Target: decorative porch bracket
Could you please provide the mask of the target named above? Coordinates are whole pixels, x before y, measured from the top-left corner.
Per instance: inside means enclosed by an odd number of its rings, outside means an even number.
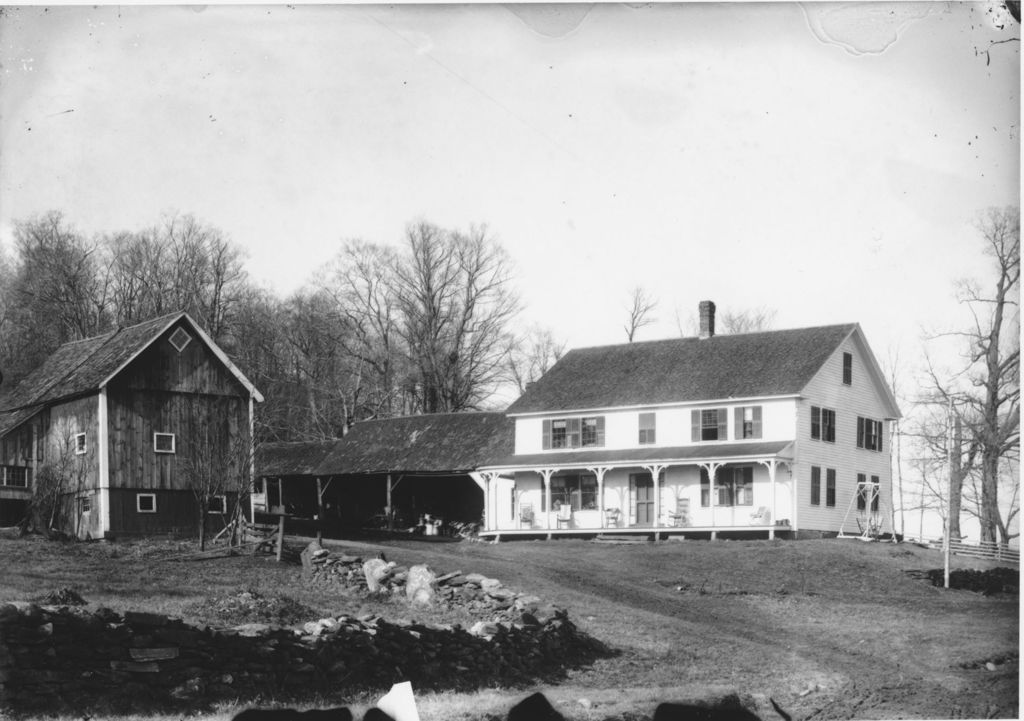
[[[599,516],[600,520],[600,526],[603,530],[606,526],[605,502],[604,493],[604,485],[603,480],[605,473],[611,469],[611,467],[591,467],[587,468],[588,472],[592,473],[597,477],[598,491],[598,508],[600,512]]]
[[[469,472],[471,479],[482,489],[484,496],[485,520],[485,530],[491,530],[496,528],[496,518],[497,514],[496,509],[491,508],[493,495],[491,490],[494,480],[501,475],[497,472],[488,472]]]
[[[698,464],[699,466],[707,471],[709,479],[709,505],[712,527],[715,527],[715,497],[716,471],[724,464],[719,462],[707,462]],[[712,541],[717,538],[717,532],[712,530],[710,536]]]
[[[654,520],[653,524],[655,529],[659,528],[661,524],[661,495],[660,474],[668,467],[667,464],[652,464],[641,466],[651,474],[653,482],[654,504]],[[655,532],[654,537],[655,542],[657,542],[659,533]]]
[[[544,483],[545,503],[544,508],[546,509],[545,516],[545,528],[550,531],[551,511],[551,477],[554,473],[556,469],[534,469],[534,471],[542,476]]]

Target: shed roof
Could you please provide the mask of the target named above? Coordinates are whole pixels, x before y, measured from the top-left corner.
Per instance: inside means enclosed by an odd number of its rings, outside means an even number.
[[[256,467],[259,475],[270,477],[277,476],[314,475],[319,465],[340,441],[336,440],[297,442],[276,442],[260,444],[256,454]]]
[[[418,415],[359,422],[354,425],[344,439],[335,442],[331,450],[316,468],[315,473],[320,476],[396,472],[465,473],[511,454],[513,449],[513,422],[502,413],[490,412],[459,413]]]
[[[563,410],[589,409],[722,399],[795,394],[801,391],[841,343],[859,327],[855,323],[798,329],[760,332],[699,338],[695,337],[577,349],[570,351],[508,408],[510,414],[536,413]]]

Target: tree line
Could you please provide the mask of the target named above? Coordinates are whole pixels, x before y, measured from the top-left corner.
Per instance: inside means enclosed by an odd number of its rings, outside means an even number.
[[[187,311],[233,359],[267,398],[257,413],[259,440],[314,440],[341,437],[354,420],[410,414],[486,409],[501,386],[520,389],[540,375],[565,349],[547,329],[533,328],[518,334],[512,324],[521,304],[513,285],[511,259],[484,225],[453,231],[425,222],[410,223],[399,248],[353,240],[344,243],[335,258],[298,291],[283,299],[248,278],[243,250],[215,228],[187,214],[168,214],[150,228],[84,236],[58,211],[15,223],[13,252],[5,255],[0,247],[0,371],[5,375],[0,391],[8,390],[62,344],[180,310]]]

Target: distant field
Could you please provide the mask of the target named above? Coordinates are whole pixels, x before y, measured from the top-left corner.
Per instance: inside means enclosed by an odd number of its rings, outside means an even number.
[[[400,564],[427,563],[437,571],[481,572],[568,608],[575,624],[623,653],[572,674],[563,685],[543,689],[571,719],[631,718],[626,711],[651,713],[657,701],[729,689],[770,696],[798,719],[869,718],[1018,718],[1019,597],[937,589],[905,572],[941,567],[941,554],[909,544],[863,543],[856,540],[671,542],[637,545],[611,545],[576,540],[512,542],[497,544],[389,540],[376,542],[327,542],[365,556],[382,550]],[[381,610],[362,601],[357,609],[325,592],[302,586],[297,565],[247,555],[196,560],[170,560],[193,549],[189,543],[165,542],[62,544],[27,539],[0,541],[0,600],[27,600],[60,587],[73,586],[92,606],[157,611],[205,622],[190,610],[207,598],[247,587],[264,594],[285,594],[325,615]],[[479,719],[488,713],[502,714],[524,693],[489,690],[476,695],[422,698],[423,719]],[[996,563],[954,557],[954,567],[989,568]],[[383,611],[390,617],[406,609],[394,602]],[[304,540],[289,539],[297,549]]]

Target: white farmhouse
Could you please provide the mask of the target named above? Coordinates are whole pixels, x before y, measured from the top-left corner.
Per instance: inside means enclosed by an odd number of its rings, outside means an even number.
[[[696,337],[571,350],[506,410],[514,423],[514,452],[480,465],[472,475],[484,490],[484,537],[534,534],[639,533],[696,535],[750,534],[878,533],[891,532],[891,474],[888,442],[889,424],[901,414],[858,324],[715,336],[713,302],[700,303],[701,331]]]

